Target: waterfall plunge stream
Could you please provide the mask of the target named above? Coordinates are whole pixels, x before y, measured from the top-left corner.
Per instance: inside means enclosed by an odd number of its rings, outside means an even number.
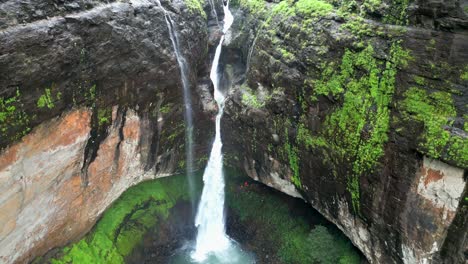
[[[158,6],[163,10],[164,16],[168,29],[170,38],[174,51],[176,58],[180,71],[183,89],[183,93],[185,110],[185,125],[186,127],[185,132],[186,167],[186,171],[189,187],[191,203],[192,203],[192,212],[195,208],[193,169],[193,127],[192,108],[190,90],[190,84],[188,78],[189,74],[186,60],[180,51],[180,44],[179,39],[177,33],[175,29],[175,24],[168,12],[164,8],[161,4],[159,0],[157,0]]]
[[[233,17],[228,7],[229,3],[224,6],[224,23],[223,34],[217,47],[211,69],[210,78],[214,87],[214,97],[218,106],[218,112],[216,118],[216,131],[215,138],[208,163],[203,176],[204,186],[195,222],[195,224],[198,228],[198,233],[196,243],[196,249],[193,255],[194,259],[203,260],[209,252],[218,252],[228,249],[230,242],[225,232],[224,205],[225,194],[224,189],[225,185],[224,181],[221,131],[221,119],[223,114],[225,97],[220,90],[219,84],[218,67],[223,42],[226,34],[233,22]]]
[[[233,17],[229,9],[229,0],[224,7],[224,19],[223,34],[216,49],[210,74],[210,78],[213,84],[214,90],[214,98],[218,106],[218,112],[216,116],[216,129],[215,138],[208,163],[203,175],[204,186],[195,221],[195,225],[198,231],[195,243],[188,244],[182,248],[178,254],[174,255],[170,263],[207,263],[212,264],[221,263],[244,264],[255,263],[253,256],[249,253],[242,250],[236,242],[228,237],[226,233],[224,212],[225,192],[225,186],[223,170],[222,142],[221,131],[221,119],[223,115],[225,97],[220,89],[219,84],[218,67],[223,43],[225,39],[225,35],[233,23]]]

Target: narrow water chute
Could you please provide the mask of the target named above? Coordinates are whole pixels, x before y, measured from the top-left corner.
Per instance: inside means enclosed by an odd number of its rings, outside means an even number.
[[[185,134],[186,166],[186,173],[188,181],[190,195],[192,206],[192,211],[195,211],[195,205],[193,171],[193,125],[192,108],[190,88],[190,83],[188,78],[189,72],[187,62],[180,50],[180,41],[175,27],[175,23],[167,11],[161,4],[159,0],[157,0],[158,5],[163,11],[165,20],[169,31],[169,35],[180,71],[183,89],[184,103]]]
[[[223,114],[225,98],[219,86],[218,65],[226,32],[228,31],[233,22],[233,17],[229,9],[229,1],[224,7],[224,20],[223,35],[220,40],[215,53],[210,74],[210,78],[214,87],[214,98],[218,106],[218,112],[216,116],[216,133],[209,160],[203,176],[204,186],[195,221],[195,224],[198,230],[195,250],[191,256],[196,260],[201,261],[207,258],[208,254],[213,253],[226,251],[231,246],[231,242],[226,234],[224,213],[225,185],[223,171],[222,141],[221,134],[221,119]]]

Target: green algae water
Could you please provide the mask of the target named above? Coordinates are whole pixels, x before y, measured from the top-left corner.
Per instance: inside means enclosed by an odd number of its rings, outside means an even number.
[[[226,169],[226,218],[227,234],[233,241],[232,250],[222,255],[211,255],[201,263],[209,264],[289,263],[316,263],[333,264],[337,263],[356,264],[361,263],[363,257],[345,236],[332,224],[301,200],[290,197],[254,181],[237,171]],[[43,257],[36,259],[34,263],[140,263],[161,263],[180,264],[197,263],[189,256],[194,249],[196,232],[191,214],[189,187],[184,174],[144,182],[130,188],[106,210],[101,218],[90,232],[80,240],[63,248],[53,250]],[[201,173],[195,173],[196,196],[200,197]]]

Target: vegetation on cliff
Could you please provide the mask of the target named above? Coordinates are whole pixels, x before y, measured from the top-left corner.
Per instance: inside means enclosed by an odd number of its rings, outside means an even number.
[[[188,189],[186,177],[183,175],[179,175],[142,183],[129,189],[116,201],[112,205],[104,214],[95,226],[92,231],[79,241],[68,246],[62,249],[58,257],[49,261],[54,264],[71,263],[124,263],[125,257],[131,253],[134,247],[141,243],[143,236],[149,229],[157,224],[159,219],[166,219],[169,215],[169,210],[179,201],[188,200]]]
[[[30,116],[23,110],[24,106],[21,100],[21,93],[18,87],[14,96],[8,97],[0,97],[0,134],[3,138],[8,140],[13,141],[17,140],[28,133],[31,129],[29,126],[30,120]]]
[[[328,264],[345,263],[347,264],[360,263],[360,257],[347,238],[343,235],[335,228],[325,223],[312,226],[307,222],[307,218],[299,215],[294,216],[287,202],[281,199],[280,195],[275,195],[273,191],[267,192],[257,183],[249,182],[244,182],[234,171],[230,171],[228,178],[227,195],[226,199],[227,205],[239,218],[244,225],[255,227],[254,233],[257,239],[263,240],[272,251],[268,253],[273,257],[277,255],[282,263],[324,263]]]
[[[465,109],[456,106],[454,97],[461,95],[457,85],[463,85],[464,70],[456,71],[461,67],[452,65],[438,66],[436,61],[430,63],[426,73],[436,79],[445,79],[445,88],[422,84],[409,88],[403,76],[414,76],[407,70],[415,63],[428,63],[425,58],[414,56],[405,41],[408,19],[408,0],[337,1],[282,1],[278,3],[265,5],[264,1],[241,0],[237,2],[241,8],[254,15],[259,26],[253,41],[253,62],[247,73],[250,94],[256,94],[257,82],[266,90],[283,89],[289,98],[295,98],[292,114],[284,112],[274,114],[275,124],[279,122],[284,125],[282,129],[273,128],[282,138],[283,146],[278,150],[268,146],[268,151],[290,166],[292,176],[287,179],[303,190],[304,164],[308,162],[303,149],[322,155],[323,165],[332,169],[331,174],[336,180],[346,174],[346,188],[354,211],[359,214],[361,199],[360,185],[362,176],[377,173],[384,165],[383,160],[390,134],[399,133],[417,141],[417,151],[460,167],[468,167],[468,137],[463,128],[467,122]],[[271,111],[268,103],[254,104],[242,99],[243,106]],[[418,123],[423,125],[421,131],[404,130],[402,124]],[[440,70],[444,67],[451,70],[450,77]],[[321,111],[312,122],[311,112]],[[427,49],[435,47],[435,41],[431,41]],[[457,80],[452,79],[452,75],[457,76]]]

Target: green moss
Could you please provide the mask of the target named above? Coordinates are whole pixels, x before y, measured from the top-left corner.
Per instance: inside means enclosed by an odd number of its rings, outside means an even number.
[[[349,16],[351,17],[347,17],[347,22],[341,25],[340,28],[343,29],[347,30],[353,34],[353,35],[358,37],[361,38],[365,36],[375,36],[378,32],[375,26],[366,22],[364,18],[357,16]]]
[[[287,50],[283,48],[279,47],[278,48],[278,49],[281,54],[283,58],[286,62],[290,62],[296,59],[295,55]]]
[[[424,132],[420,137],[419,150],[428,155],[434,158],[447,158],[456,162],[460,167],[468,167],[468,140],[456,134],[451,134],[447,128],[451,126],[452,121],[457,115],[453,102],[452,95],[447,92],[438,92],[428,93],[424,90],[414,87],[405,92],[405,98],[402,103],[404,116],[406,120],[415,120],[424,123]],[[442,156],[447,152],[447,157]]]
[[[51,90],[50,88],[46,88],[43,95],[40,96],[37,102],[37,106],[40,108],[42,108],[46,107],[49,109],[51,109],[55,107],[55,105],[53,101],[53,98],[51,94]],[[60,97],[59,95],[58,97]]]
[[[468,71],[463,71],[465,72],[462,72],[461,76],[460,74],[460,79],[464,81],[467,81],[468,79]]]
[[[327,147],[328,145],[325,139],[321,136],[312,136],[312,133],[306,128],[304,124],[300,123],[298,127],[297,138],[298,142],[305,145],[308,148],[323,147]]]
[[[299,171],[299,165],[298,150],[296,146],[291,146],[288,141],[285,145],[286,151],[288,155],[288,158],[291,170],[293,171],[293,176],[292,174],[291,182],[298,188],[302,188]]]
[[[408,24],[408,20],[407,11],[410,1],[411,0],[391,0],[391,3],[389,3],[388,8],[385,13],[383,18],[383,22],[385,23],[401,25],[406,25]]]
[[[272,15],[280,16],[285,17],[289,17],[294,16],[296,15],[295,10],[295,9],[290,7],[289,1],[282,1],[276,5],[272,8]]]
[[[420,76],[416,76],[415,74],[414,79],[414,80],[418,85],[423,86],[426,84],[425,78],[424,78]]]
[[[463,128],[465,132],[468,132],[468,114],[464,114],[463,117],[464,121],[464,125]]]
[[[158,218],[166,219],[169,214],[169,209],[173,207],[178,200],[188,200],[188,189],[186,179],[184,175],[179,175],[142,183],[127,190],[104,214],[92,231],[79,241],[61,250],[60,257],[50,261],[55,264],[70,263],[124,263],[124,259],[142,239],[143,235],[153,226],[157,223]]]
[[[159,111],[163,114],[166,114],[170,112],[173,106],[173,104],[171,103],[169,103],[165,105],[160,107]]]
[[[19,139],[23,136],[27,134],[31,129],[29,126],[30,122],[30,116],[24,111],[23,107],[24,107],[21,101],[21,94],[19,89],[17,88],[15,95],[11,97],[5,98],[0,96],[0,133],[1,137],[10,141],[14,141]]]
[[[367,18],[371,18],[375,19],[375,14],[379,13],[383,15],[382,19],[384,23],[391,24],[406,25],[408,21],[407,16],[407,9],[411,0],[387,0],[383,5],[381,0],[362,0],[358,1],[354,0],[327,0],[330,2],[339,10],[340,14],[346,16],[350,14],[357,15]]]
[[[110,107],[106,107],[108,108],[99,108],[97,112],[98,116],[98,125],[100,126],[109,125],[112,121],[112,108]]]
[[[265,2],[264,0],[239,0],[238,2],[240,6],[246,9],[253,15],[262,15],[267,11],[266,7]]]
[[[96,100],[97,96],[96,85],[92,85],[88,90],[85,90],[85,103],[90,106],[94,108],[96,105]]]
[[[297,146],[290,143],[289,138],[288,128],[291,124],[287,124],[284,128],[285,130],[285,143],[283,147],[283,152],[286,154],[288,162],[293,174],[292,173],[291,182],[298,188],[302,188],[302,186],[300,176],[300,160],[298,154],[298,150]]]
[[[363,173],[372,172],[384,152],[383,147],[388,138],[389,120],[390,113],[389,106],[393,96],[397,67],[406,65],[406,61],[409,57],[408,53],[402,50],[398,44],[394,44],[391,49],[391,57],[387,62],[380,61],[373,57],[374,51],[370,45],[360,52],[346,51],[342,59],[339,69],[333,69],[334,64],[330,64],[323,70],[322,79],[315,82],[313,96],[326,95],[342,101],[342,105],[327,116],[323,129],[320,133],[323,138],[318,141],[314,142],[307,138],[306,133],[299,133],[305,142],[310,142],[310,146],[324,146],[323,142],[328,142],[327,147],[331,149],[338,167],[343,163],[351,163],[352,167],[348,182],[348,190],[351,195],[355,211],[359,211],[359,178]]]
[[[327,15],[333,10],[333,6],[330,4],[323,1],[317,0],[300,0],[295,3],[296,12],[300,15],[306,17],[323,16]]]
[[[242,90],[242,103],[247,106],[253,108],[261,108],[265,106],[266,102],[269,98],[263,98],[263,99],[257,96],[252,89],[249,88],[245,86],[243,86],[241,90]]]
[[[185,0],[185,3],[190,13],[191,12],[193,14],[197,14],[202,16],[205,20],[207,19],[207,15],[204,10],[203,7],[203,2],[202,2],[199,0]]]
[[[381,0],[364,0],[362,6],[362,8],[366,10],[367,11],[373,12],[377,10],[378,10],[382,3],[381,4]]]

